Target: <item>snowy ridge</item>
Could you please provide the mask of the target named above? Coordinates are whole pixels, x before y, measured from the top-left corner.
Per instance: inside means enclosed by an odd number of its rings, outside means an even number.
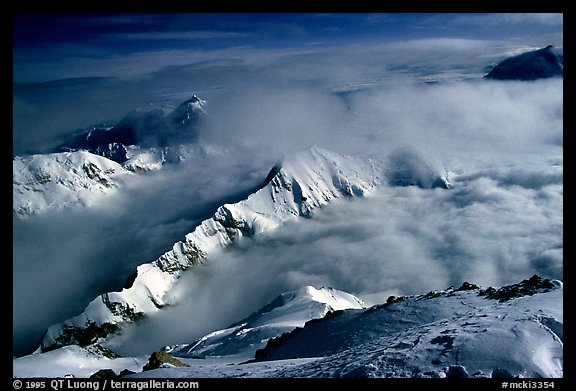
[[[267,305],[251,315],[226,329],[215,331],[199,339],[191,344],[167,347],[166,351],[177,357],[202,358],[213,356],[225,356],[240,355],[247,358],[253,358],[256,350],[263,347],[269,339],[290,331],[297,327],[302,327],[309,320],[323,317],[329,312],[353,308],[358,309],[365,308],[364,301],[348,293],[328,287],[317,289],[311,286],[307,286],[295,291],[283,293]]]
[[[458,289],[450,288],[444,291],[433,291],[428,294],[389,299],[386,304],[372,307],[364,311],[346,311],[340,315],[309,323],[303,328],[269,342],[266,348],[257,352],[256,360],[274,360],[298,357],[324,357],[293,371],[286,371],[278,376],[379,377],[492,377],[496,376],[539,377],[563,377],[563,286],[561,281],[544,279],[536,275],[520,283],[496,289],[492,288],[482,289],[466,282]]]
[[[328,203],[335,198],[346,196],[363,196],[382,182],[382,167],[375,162],[341,155],[313,147],[297,154],[272,170],[263,188],[237,204],[226,204],[218,208],[213,217],[204,221],[192,232],[186,235],[184,240],[175,243],[172,249],[154,261],[137,266],[136,276],[132,284],[121,291],[102,294],[91,302],[80,315],[50,326],[39,349],[44,351],[71,344],[85,345],[99,341],[114,332],[118,332],[121,325],[131,323],[172,303],[169,293],[186,269],[202,262],[213,249],[227,246],[236,241],[274,230],[287,220],[311,215],[314,209]]]
[[[100,369],[109,368],[118,373],[132,371],[125,377],[166,378],[248,377],[296,378],[339,377],[417,378],[476,377],[563,378],[563,285],[561,281],[546,279],[535,275],[519,283],[497,288],[484,288],[465,282],[458,288],[451,287],[418,295],[399,297],[390,296],[385,303],[365,308],[360,299],[336,289],[304,287],[296,291],[284,293],[256,312],[227,329],[210,333],[192,344],[175,346],[166,349],[189,367],[165,367],[142,372],[148,357],[118,357],[97,345],[84,347],[70,346],[40,354],[33,354],[13,360],[13,377],[60,377],[70,374],[79,377],[87,377]],[[259,332],[264,337],[285,327],[293,330],[265,341],[258,341]],[[266,347],[257,351],[255,360],[246,361],[246,354],[264,343]],[[292,327],[308,318],[312,319],[303,325]],[[328,308],[323,318],[319,316]]]
[[[62,145],[57,148],[55,153],[15,156],[13,160],[13,215],[18,216],[34,215],[45,210],[52,210],[75,206],[91,207],[100,195],[112,193],[114,189],[119,187],[119,178],[122,174],[160,169],[166,164],[176,164],[193,157],[203,157],[208,153],[205,148],[197,144],[196,124],[201,115],[206,115],[206,101],[194,96],[181,103],[167,115],[160,109],[134,110],[115,125],[98,125],[85,129],[74,135]],[[150,115],[158,121],[145,121]]]
[[[102,195],[115,191],[120,185],[122,176],[132,174],[119,164],[103,157],[84,151],[47,154],[39,154],[13,158],[13,215],[30,215],[45,209],[56,209],[72,205],[91,205]]]
[[[105,153],[103,149],[93,153],[84,150],[13,157],[13,216],[26,216],[35,215],[47,210],[55,210],[71,207],[91,207],[102,195],[115,193],[123,186],[122,176],[134,175],[140,172],[162,169],[166,164],[177,164],[191,158],[204,158],[210,153],[220,153],[196,144],[191,144],[144,148],[133,145],[125,148],[122,144],[110,144],[105,146],[107,151],[121,150],[127,160],[120,164]]]
[[[162,147],[156,147],[144,148],[140,146],[134,145],[126,147],[127,155],[127,159],[121,164],[126,169],[137,173],[161,169],[168,164],[177,164],[193,158],[203,159],[210,153],[220,153],[213,150],[207,150],[205,146],[198,144],[191,143],[191,144],[174,145]]]

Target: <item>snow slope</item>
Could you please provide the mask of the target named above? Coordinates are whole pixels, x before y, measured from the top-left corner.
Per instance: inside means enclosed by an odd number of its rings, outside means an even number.
[[[248,317],[238,322],[226,329],[215,331],[199,339],[191,344],[172,346],[165,350],[173,355],[178,357],[201,358],[223,356],[239,356],[248,359],[253,357],[257,349],[263,348],[269,339],[290,331],[297,327],[302,327],[308,320],[322,318],[329,312],[353,308],[365,308],[364,302],[351,294],[328,287],[317,289],[311,286],[307,286],[298,290],[281,294],[277,298]]]
[[[163,377],[172,378],[193,377],[266,377],[395,378],[490,377],[563,378],[563,289],[561,281],[533,277],[516,284],[497,289],[489,287],[485,289],[466,283],[459,287],[413,296],[390,298],[387,303],[364,309],[347,310],[331,313],[323,319],[310,321],[303,327],[269,341],[267,347],[257,353],[258,360],[234,365],[222,359],[182,360],[192,366],[188,368],[161,368],[127,377]]]
[[[102,195],[114,192],[122,185],[122,176],[133,175],[117,163],[98,155],[83,151],[48,154],[39,154],[13,158],[13,214],[18,216],[34,214],[41,210],[50,209],[57,209],[72,205],[92,205],[100,199]]]
[[[534,276],[519,283],[497,288],[482,288],[466,282],[460,286],[413,296],[389,297],[386,303],[364,308],[361,300],[344,292],[329,288],[304,287],[299,290],[283,294],[245,319],[228,329],[215,331],[189,345],[170,347],[168,351],[190,367],[167,366],[142,372],[148,357],[117,357],[96,345],[87,347],[68,346],[45,353],[36,353],[13,360],[13,377],[61,377],[72,374],[77,377],[87,377],[100,369],[113,369],[117,375],[125,370],[136,372],[124,376],[128,378],[284,378],[400,378],[485,377],[563,378],[563,284],[559,281]],[[260,332],[265,336],[289,329],[293,330],[268,340],[265,348],[256,351],[256,359],[246,361],[247,353],[265,342],[255,343]]]
[[[179,358],[211,357],[210,363],[218,362],[225,363],[245,361],[253,358],[257,349],[263,348],[269,339],[303,326],[308,320],[320,318],[332,311],[353,308],[365,308],[364,302],[351,294],[328,287],[317,288],[307,286],[295,291],[283,293],[251,315],[226,329],[213,332],[192,343],[168,347],[164,350]],[[128,357],[119,357],[97,345],[82,347],[74,344],[47,352],[33,354],[13,360],[14,377],[62,377],[68,375],[79,377],[88,377],[100,369],[111,369],[118,373],[124,370],[140,372],[147,361],[148,356]],[[212,360],[219,356],[225,356],[222,360]]]
[[[75,345],[70,345],[63,348],[40,354],[32,354],[18,358],[13,360],[13,377],[18,377],[22,378],[31,377],[37,377],[60,378],[73,375],[72,376],[80,378],[87,378],[92,374],[103,368],[112,369],[119,373],[123,370],[128,370],[134,372],[140,372],[147,361],[148,356],[136,357],[116,357],[107,355],[103,352],[91,347],[86,348]]]

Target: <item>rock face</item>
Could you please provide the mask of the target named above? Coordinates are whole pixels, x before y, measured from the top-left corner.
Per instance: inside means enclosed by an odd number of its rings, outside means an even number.
[[[189,365],[184,363],[168,354],[169,353],[158,351],[160,352],[155,352],[151,355],[147,364],[143,367],[143,371],[146,371],[159,368],[167,365],[171,366],[180,367],[189,367]]]
[[[111,369],[101,369],[91,375],[90,376],[91,379],[113,379],[118,377],[118,375]]]
[[[494,67],[485,77],[486,79],[505,80],[523,80],[527,81],[558,76],[563,76],[563,55],[553,46],[550,45],[541,49],[525,53],[506,59]]]

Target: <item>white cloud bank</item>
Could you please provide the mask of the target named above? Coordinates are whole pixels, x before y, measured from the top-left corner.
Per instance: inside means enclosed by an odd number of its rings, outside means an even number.
[[[252,63],[228,61],[167,68],[145,79],[82,91],[102,103],[116,91],[131,105],[146,90],[156,97],[198,93],[198,84],[204,87],[208,117],[199,130],[202,143],[221,146],[230,152],[182,167],[175,172],[165,171],[134,185],[132,192],[110,201],[110,208],[54,215],[27,222],[14,222],[14,340],[17,350],[31,349],[43,328],[76,310],[70,303],[81,307],[97,293],[121,282],[135,264],[153,260],[218,205],[257,185],[276,160],[313,144],[342,153],[384,159],[397,147],[407,145],[422,150],[443,164],[454,177],[455,189],[385,188],[370,198],[339,202],[318,212],[314,219],[290,224],[268,238],[214,255],[208,265],[186,275],[176,294],[184,298],[181,303],[142,323],[137,343],[118,340],[120,353],[148,352],[165,344],[187,342],[215,328],[222,328],[272,299],[275,294],[307,284],[330,285],[371,300],[384,300],[386,295],[420,293],[467,281],[490,286],[513,282],[537,273],[554,278],[563,277],[563,85],[561,79],[532,82],[492,82],[480,80],[482,73],[475,67],[467,76],[477,75],[479,80],[426,84],[415,84],[413,74],[438,74],[437,62],[409,65],[394,74],[380,56],[332,63],[315,53],[303,53],[256,66]],[[52,105],[61,120],[64,104],[70,104],[66,111],[85,121],[87,114],[76,109],[87,101],[74,101],[75,92]],[[412,77],[395,78],[405,72]]]

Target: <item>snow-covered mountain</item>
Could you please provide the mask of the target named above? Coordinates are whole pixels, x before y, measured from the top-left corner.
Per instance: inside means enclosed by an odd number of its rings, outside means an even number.
[[[307,286],[298,290],[281,294],[271,302],[254,313],[225,329],[215,331],[190,344],[166,347],[166,351],[177,357],[199,358],[238,355],[252,358],[257,350],[263,347],[269,339],[303,326],[309,320],[323,317],[330,312],[353,308],[358,309],[365,308],[364,301],[348,293],[329,287],[324,287],[317,289],[311,286]]]
[[[225,247],[235,242],[276,229],[285,221],[305,216],[311,216],[315,208],[326,204],[335,198],[346,196],[362,196],[381,183],[384,177],[383,168],[375,162],[340,155],[317,148],[311,148],[296,155],[273,168],[268,177],[263,188],[236,204],[227,204],[218,208],[212,217],[204,221],[182,241],[176,242],[171,250],[152,262],[142,264],[137,268],[134,280],[122,291],[105,293],[93,300],[80,315],[49,327],[40,349],[46,350],[71,344],[86,345],[119,330],[120,325],[132,322],[146,315],[160,310],[171,303],[165,296],[175,285],[184,271],[204,261],[212,249]]]
[[[130,158],[126,148],[130,146],[138,145],[146,148],[161,147],[192,143],[197,141],[198,136],[196,126],[201,116],[205,114],[206,101],[193,94],[191,98],[181,103],[175,109],[164,109],[153,107],[149,107],[132,111],[114,125],[97,125],[78,132],[57,148],[61,150],[86,150],[106,157],[119,163],[123,163]]]
[[[546,279],[535,275],[516,284],[500,287],[479,287],[466,281],[458,288],[451,287],[413,296],[389,297],[386,303],[365,308],[361,300],[352,295],[334,289],[306,287],[280,296],[248,317],[227,329],[213,332],[191,344],[169,347],[168,351],[188,367],[165,365],[157,369],[143,371],[148,359],[147,355],[135,357],[119,357],[97,345],[82,347],[72,345],[44,353],[36,353],[13,360],[13,377],[62,377],[66,375],[88,377],[101,369],[109,369],[128,378],[151,378],[264,377],[396,378],[481,377],[563,378],[563,285],[561,281]],[[256,351],[254,359],[247,361],[245,355],[265,343],[265,347]]]
[[[176,164],[193,157],[204,157],[208,153],[205,148],[197,143],[197,133],[196,126],[201,116],[205,114],[206,101],[194,95],[166,113],[158,108],[132,111],[115,125],[98,125],[82,130],[64,142],[54,153],[14,156],[13,163],[13,215],[18,216],[32,215],[47,210],[59,209],[74,206],[92,206],[100,194],[111,194],[122,185],[121,176],[130,172],[137,173],[160,169],[167,164]]]
[[[402,172],[402,186],[414,184],[422,186],[437,187],[440,182],[443,188],[449,188],[450,184],[446,172],[440,172],[434,177],[433,165],[424,163],[411,152],[410,159],[394,159],[397,164],[392,169],[387,162],[341,155],[316,147],[312,147],[286,159],[271,170],[261,189],[236,204],[226,204],[219,207],[211,218],[204,221],[168,251],[154,261],[138,266],[133,278],[122,291],[105,293],[92,300],[81,314],[49,327],[39,349],[45,351],[72,344],[87,345],[97,341],[102,342],[109,336],[119,332],[130,324],[169,305],[176,304],[170,292],[176,285],[185,271],[205,261],[210,251],[228,246],[236,242],[273,231],[289,220],[312,216],[315,209],[336,198],[345,197],[364,196],[377,187],[386,184],[391,172]],[[390,184],[396,186],[396,182],[391,180]],[[420,181],[425,177],[427,181]]]
[[[47,154],[39,154],[20,157],[16,156],[13,160],[13,215],[29,215],[45,209],[55,209],[73,205],[91,205],[98,200],[105,194],[113,193],[121,186],[123,177],[133,174],[119,164],[106,158],[84,151]]]
[[[563,52],[550,45],[544,48],[520,54],[516,56],[508,58],[496,65],[485,77],[486,79],[507,80],[533,80],[558,76],[563,76]]]
[[[266,348],[257,352],[256,360],[274,360],[301,357],[325,357],[292,372],[287,370],[282,376],[289,376],[370,377],[486,377],[504,374],[521,377],[563,377],[563,341],[562,282],[534,276],[519,283],[497,289],[491,287],[484,289],[465,282],[461,287],[410,297],[391,297],[386,304],[359,311],[346,311],[318,322],[309,322],[304,328],[270,341]]]

